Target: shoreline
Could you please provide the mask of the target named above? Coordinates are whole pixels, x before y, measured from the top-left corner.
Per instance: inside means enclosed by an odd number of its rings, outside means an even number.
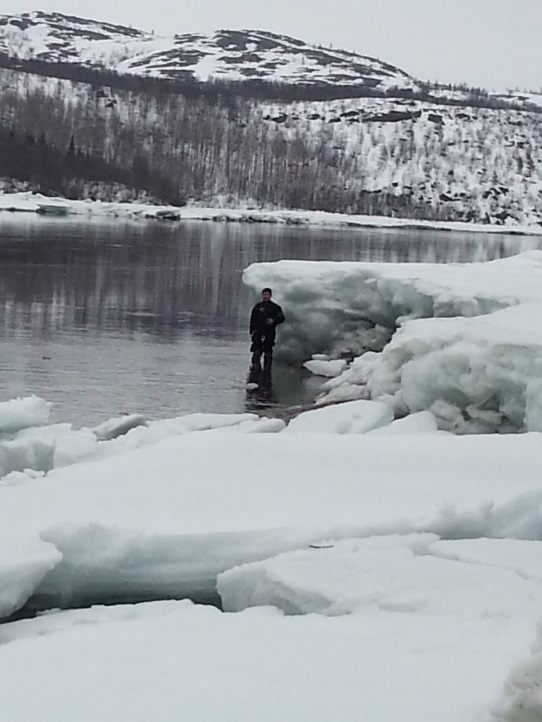
[[[322,211],[296,210],[272,210],[241,208],[223,208],[192,206],[156,206],[142,203],[81,200],[70,200],[56,197],[52,198],[28,191],[15,193],[0,193],[0,219],[7,213],[26,213],[41,214],[47,217],[64,218],[72,216],[115,218],[130,220],[149,220],[170,223],[180,223],[187,221],[254,223],[311,227],[432,230],[452,232],[461,232],[534,236],[542,235],[542,225],[511,226],[453,221],[436,221],[409,219],[381,216],[352,215]]]

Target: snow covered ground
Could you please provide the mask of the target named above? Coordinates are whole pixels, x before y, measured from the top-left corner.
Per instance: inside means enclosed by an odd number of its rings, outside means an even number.
[[[198,415],[152,423],[136,417],[113,420],[93,430],[47,425],[46,402],[32,398],[0,405],[1,448],[18,448],[21,471],[5,472],[0,482],[0,609],[4,618],[27,603],[48,607],[214,593],[216,580],[226,612],[180,600],[57,612],[0,625],[0,697],[3,722],[40,719],[45,722],[169,720],[182,709],[192,721],[315,719],[324,721],[398,718],[419,722],[441,720],[526,720],[514,711],[517,700],[537,705],[538,656],[528,657],[542,603],[541,434],[468,436],[437,433],[424,422],[380,435],[352,426],[311,433],[251,415]],[[343,417],[376,421],[381,404],[344,405]],[[21,442],[29,437],[49,448],[50,470],[36,468],[36,457]],[[381,430],[398,424],[380,416]],[[520,670],[529,670],[527,686]]]
[[[534,632],[526,620],[490,618],[474,622],[470,619],[376,611],[330,619],[322,616],[284,617],[271,607],[232,614],[183,602],[54,613],[38,620],[16,623],[2,629],[4,644],[0,646],[0,690],[2,697],[2,719],[6,722],[39,719],[48,722],[95,722],[96,718],[108,722],[169,722],[180,717],[197,722],[251,722],[256,719],[274,722],[289,720],[329,722],[404,720],[410,722],[432,722],[437,714],[441,722],[461,722],[478,719],[498,697],[502,683],[515,660],[527,655],[525,648]],[[538,718],[515,715],[497,718],[517,721]]]
[[[408,228],[507,234],[532,235],[537,236],[542,235],[542,227],[537,223],[530,225],[498,225],[464,222],[445,222],[405,219],[380,216],[354,215],[316,211],[267,210],[248,208],[239,209],[191,206],[180,207],[170,206],[156,206],[140,203],[107,202],[86,200],[69,200],[61,198],[52,198],[28,191],[12,193],[0,193],[0,222],[2,212],[23,213],[34,213],[41,212],[39,207],[48,206],[50,214],[55,206],[64,211],[70,216],[98,217],[102,216],[146,220],[161,220],[160,215],[166,213],[181,220],[199,220],[221,222],[233,222],[282,224],[314,226],[345,227]]]

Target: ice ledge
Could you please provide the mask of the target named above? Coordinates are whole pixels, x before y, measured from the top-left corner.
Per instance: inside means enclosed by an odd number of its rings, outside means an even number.
[[[542,314],[542,251],[532,251],[509,258],[483,263],[459,264],[388,264],[285,261],[253,265],[244,271],[244,282],[256,291],[270,285],[285,311],[287,319],[278,336],[277,355],[294,362],[304,361],[315,354],[328,354],[329,358],[356,357],[350,367],[324,385],[325,401],[368,399],[389,402],[397,416],[424,410],[433,411],[443,429],[463,433],[542,430],[542,340],[540,321]]]

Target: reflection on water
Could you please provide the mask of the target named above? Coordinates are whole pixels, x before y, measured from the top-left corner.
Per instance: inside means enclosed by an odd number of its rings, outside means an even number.
[[[74,221],[8,216],[0,214],[0,323],[3,352],[0,359],[0,399],[35,392],[56,403],[56,418],[90,424],[124,411],[138,411],[156,418],[197,411],[235,412],[244,410],[248,346],[247,317],[253,300],[241,283],[242,269],[251,263],[283,258],[317,260],[366,260],[386,262],[455,262],[491,260],[541,246],[541,238],[435,232],[366,229],[316,230],[285,226],[197,223],[168,224],[115,221]],[[306,401],[308,392],[295,371],[274,369],[273,393],[281,405]]]

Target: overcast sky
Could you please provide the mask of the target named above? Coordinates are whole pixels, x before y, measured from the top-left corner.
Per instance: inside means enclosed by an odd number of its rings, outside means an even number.
[[[188,32],[207,32],[222,28],[232,29],[245,28],[268,30],[297,37],[311,43],[318,43],[374,56],[398,66],[418,78],[448,82],[464,82],[492,89],[515,87],[542,88],[542,0],[152,0],[140,3],[134,0],[0,0],[0,14],[19,13],[37,9],[52,11],[132,26],[166,35]]]

